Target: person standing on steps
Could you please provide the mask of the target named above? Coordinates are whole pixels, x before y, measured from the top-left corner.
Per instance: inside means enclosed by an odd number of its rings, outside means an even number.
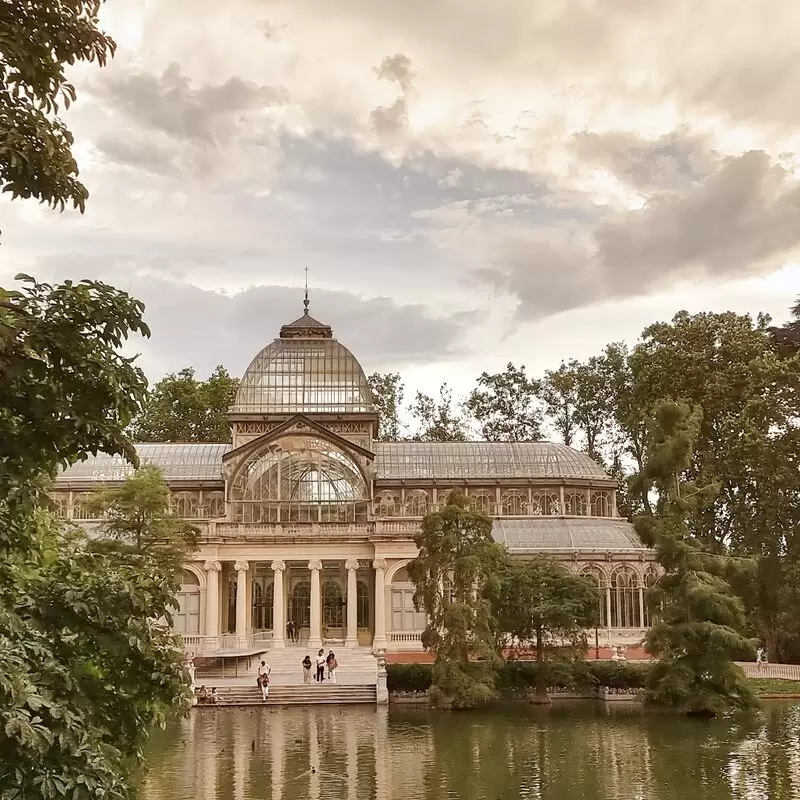
[[[291,619],[286,622],[286,633],[288,641],[293,642],[297,642],[295,623]]]
[[[326,659],[326,663],[328,679],[335,684],[336,682],[336,669],[338,665],[334,654],[331,649]]]
[[[303,672],[303,684],[311,684],[311,676],[312,662],[310,656],[307,654],[302,662]]]
[[[270,679],[271,667],[262,660],[258,670],[257,684],[261,690],[262,696],[262,700],[266,701],[268,699]]]
[[[316,659],[316,680],[318,683],[322,683],[324,679],[324,675],[326,660],[323,649],[319,649]]]

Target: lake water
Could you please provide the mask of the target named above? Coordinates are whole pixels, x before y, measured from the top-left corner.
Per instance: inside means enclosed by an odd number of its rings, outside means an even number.
[[[340,707],[213,709],[198,711],[151,743],[145,800],[364,800],[441,800],[508,800],[520,798],[610,800],[719,800],[792,800],[800,797],[800,704],[768,704],[760,715],[744,720],[701,721],[644,712],[637,708],[585,703],[557,704],[547,709],[520,706],[498,711],[442,713],[406,708]]]

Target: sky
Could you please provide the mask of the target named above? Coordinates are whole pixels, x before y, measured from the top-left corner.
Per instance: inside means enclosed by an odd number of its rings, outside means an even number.
[[[291,0],[108,0],[101,23],[119,46],[107,68],[81,64],[70,72],[79,98],[64,118],[77,137],[74,150],[90,195],[85,214],[54,212],[33,202],[1,200],[0,285],[11,286],[18,271],[49,281],[86,278],[104,279],[144,300],[152,338],[131,343],[151,380],[191,364],[204,377],[219,363],[240,376],[255,353],[300,313],[307,266],[312,310],[370,371],[401,371],[408,389],[433,390],[443,380],[465,392],[483,370],[495,372],[511,360],[537,375],[568,358],[588,358],[610,341],[635,341],[646,324],[671,318],[679,309],[768,313],[782,322],[800,288],[800,57],[800,14],[789,0],[547,0],[505,0]]]

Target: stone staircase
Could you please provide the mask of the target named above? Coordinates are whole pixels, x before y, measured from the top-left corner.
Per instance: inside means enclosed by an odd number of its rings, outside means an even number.
[[[376,705],[376,687],[374,681],[371,685],[318,684],[306,685],[279,685],[271,684],[268,701],[263,701],[260,690],[256,685],[217,687],[219,699],[215,705],[199,705],[195,707],[202,710],[212,708],[238,706],[345,704],[367,704]]]

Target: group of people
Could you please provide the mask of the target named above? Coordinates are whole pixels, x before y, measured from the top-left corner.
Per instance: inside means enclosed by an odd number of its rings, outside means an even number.
[[[196,695],[198,704],[216,704],[219,698],[216,687],[211,688],[210,693],[204,684],[197,691]]]
[[[314,679],[317,683],[321,683],[326,679],[333,683],[336,683],[336,671],[338,664],[334,653],[331,649],[326,656],[323,649],[319,649],[314,664],[308,654],[305,657],[302,662],[304,684],[311,684],[312,666],[316,665],[316,670],[314,674]]]

